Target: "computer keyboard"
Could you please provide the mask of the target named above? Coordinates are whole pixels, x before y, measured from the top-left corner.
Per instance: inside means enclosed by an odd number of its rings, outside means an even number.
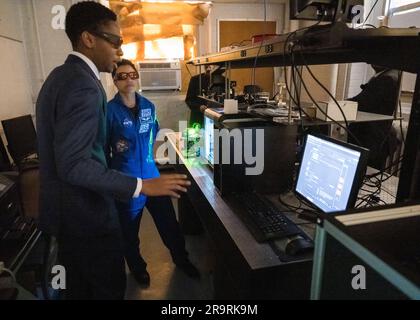
[[[264,242],[270,240],[284,238],[302,233],[298,226],[288,218],[276,207],[267,199],[262,196],[255,193],[235,193],[232,196],[236,204],[238,214],[258,242]]]

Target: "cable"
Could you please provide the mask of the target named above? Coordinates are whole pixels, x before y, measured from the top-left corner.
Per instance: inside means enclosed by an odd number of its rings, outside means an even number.
[[[264,42],[264,40],[266,33],[266,23],[267,19],[266,14],[266,7],[267,5],[266,0],[264,0],[264,24],[263,33],[259,48],[258,49],[257,54],[254,60],[254,65],[252,69],[251,80],[251,84],[254,85],[255,85],[256,77],[256,67],[258,58],[262,47]]]
[[[357,144],[361,145],[361,144],[357,137],[350,131],[348,122],[344,112],[342,108],[336,99],[328,89],[318,80],[309,67],[306,61],[302,52],[300,52],[303,64],[312,77],[317,83],[332,99],[337,106],[339,110],[343,117],[346,126],[345,128],[340,124],[336,121],[330,117],[324,112],[320,109],[318,104],[312,99],[311,99],[320,111],[330,119],[332,120],[341,127],[345,129],[348,134],[355,140]],[[301,82],[304,83],[302,75],[298,72],[301,78]],[[292,56],[293,54],[293,47],[292,49]]]
[[[402,126],[403,121],[402,106],[400,98],[398,102],[399,104],[400,120],[400,128],[402,143],[402,145],[405,145],[405,139],[403,129],[403,124]]]
[[[301,209],[302,204],[301,200],[297,199],[299,202],[299,206],[297,207],[287,203],[282,199],[282,195],[279,195],[278,199],[280,203],[286,207],[286,208],[290,210],[290,209],[297,210]]]
[[[298,97],[296,101],[292,94],[287,81],[287,73],[286,64],[284,60],[284,68],[285,80],[286,88],[292,101],[296,104],[302,117],[302,110],[308,118],[312,118],[301,108],[300,97],[300,92],[298,92],[298,87],[296,82],[295,71],[296,71],[300,78],[301,82],[305,87],[305,90],[308,94],[313,102],[322,113],[335,123],[346,130],[350,136],[352,136],[360,145],[360,141],[353,134],[349,129],[348,122],[344,113],[341,107],[338,102],[328,89],[316,78],[306,63],[302,52],[300,52],[302,59],[305,64],[305,66],[313,78],[329,95],[333,99],[340,111],[343,117],[346,127],[344,127],[321,110],[319,106],[315,101],[309,92],[303,80],[302,74],[299,71],[294,62],[294,56],[293,49],[298,44],[292,44],[289,49],[289,53],[291,61],[291,76],[293,81],[295,92],[296,97]],[[299,31],[306,29],[304,28],[291,33],[290,33],[285,42],[284,47],[284,57],[287,51],[286,49],[289,39]],[[317,25],[322,22],[324,15],[315,25],[309,27],[309,29]],[[303,120],[301,123],[303,132],[304,131],[303,124]]]
[[[372,206],[382,205],[386,205],[388,204],[379,197],[382,191],[382,186],[385,182],[393,177],[397,173],[402,169],[398,168],[396,171],[389,174],[384,173],[385,169],[373,175],[365,176],[363,185],[359,190],[369,193],[357,198],[358,202],[356,208]],[[372,188],[376,188],[373,190],[368,190],[363,188],[365,186]],[[387,176],[384,178],[385,175]]]
[[[295,69],[298,74],[301,80],[301,82],[306,92],[311,100],[320,112],[322,113],[329,119],[334,123],[345,130],[349,134],[357,141],[359,140],[353,135],[349,129],[338,122],[334,119],[329,116],[324,110],[323,111],[310,93],[304,81],[302,76],[299,71],[299,70]]]
[[[371,27],[375,29],[377,29],[377,27],[371,24],[365,24],[365,26],[367,26]]]
[[[367,16],[362,25],[361,27],[362,29],[369,18],[373,11],[379,1],[380,0],[376,0],[376,1],[370,10],[370,11]]]
[[[294,63],[294,57],[291,55],[290,50],[292,48],[287,49],[287,45],[290,39],[299,32],[306,30],[310,30],[318,25],[323,21],[324,15],[323,15],[320,20],[311,26],[298,29],[288,34],[283,47],[283,71],[285,83],[285,86],[290,98],[289,104],[289,108],[291,108],[291,101],[298,107],[299,112],[301,121],[300,123],[302,132],[304,132],[304,129],[302,113],[304,113],[306,117],[310,120],[313,118],[301,108],[300,100],[300,96],[297,90],[297,85],[295,77],[293,65]],[[289,53],[291,65],[291,76],[294,86],[297,100],[296,100],[290,89],[288,82],[287,68],[286,61],[286,53]]]
[[[304,134],[305,130],[305,128],[303,124],[302,113],[303,112],[308,116],[301,106],[301,92],[298,91],[298,86],[296,81],[295,68],[295,62],[293,52],[294,45],[293,44],[290,48],[290,52],[289,53],[291,61],[291,76],[293,83],[293,84],[295,91],[295,95],[297,99],[297,105],[301,119],[300,124],[302,134]]]
[[[301,28],[289,33],[285,41],[283,48],[283,67],[284,77],[286,89],[288,93],[290,98],[296,106],[297,105],[298,105],[291,92],[288,83],[287,70],[286,59],[287,45],[292,36],[296,35],[299,32],[303,32],[301,31],[307,30],[309,31],[310,29],[315,27],[321,23],[324,17],[323,15],[322,18],[314,24],[312,26]]]
[[[310,74],[311,76],[324,91],[332,98],[334,102],[337,106],[339,110],[342,115],[347,128],[349,127],[347,119],[343,110],[342,109],[342,108],[336,99],[328,89],[316,78],[312,71],[309,67],[305,60],[302,52],[300,52],[302,59],[304,63],[304,66]]]

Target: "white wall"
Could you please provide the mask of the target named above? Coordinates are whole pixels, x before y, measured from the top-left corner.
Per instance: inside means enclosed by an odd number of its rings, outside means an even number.
[[[22,40],[23,31],[18,8],[19,1],[0,0],[0,65],[1,69],[0,84],[0,120],[8,119],[27,114],[33,113],[30,84],[28,68],[24,44]],[[8,145],[4,136],[2,127],[0,125],[0,139],[4,140],[4,145]]]
[[[360,92],[360,84],[367,82],[374,74],[374,70],[365,64],[353,64],[349,79],[348,88],[349,96],[355,95],[355,93]],[[420,28],[420,10],[403,13],[392,16],[389,19],[388,26],[392,28],[402,28],[415,27]],[[378,17],[385,14],[385,1],[379,1],[367,22],[376,26],[379,26],[379,22]],[[407,73],[403,73],[402,90],[405,91],[413,92],[416,78],[415,74]],[[373,0],[365,0],[365,15],[367,14],[375,1]]]
[[[22,40],[22,29],[20,23],[20,18],[17,13],[18,9],[18,1],[2,0],[0,3],[0,35],[4,37],[9,37],[18,40]]]
[[[390,17],[389,22],[389,26],[393,28],[402,28],[415,27],[420,28],[420,10],[415,10],[417,11],[403,13]],[[402,90],[412,92],[414,92],[415,83],[416,77],[414,74],[408,73],[403,73]]]
[[[19,1],[3,0],[0,3],[0,62],[1,69],[0,86],[0,120],[33,113],[32,102],[30,91],[30,81],[28,77],[28,67],[24,44],[22,40],[23,31],[19,11]]]
[[[360,85],[367,82],[374,74],[374,70],[370,66],[365,63],[353,63],[350,67],[347,86],[347,97],[352,97],[361,92]],[[367,24],[371,24],[377,27],[379,26],[379,22],[378,17],[383,15],[385,13],[385,9],[386,1],[380,0],[375,7],[372,12],[369,18],[366,22]],[[364,13],[366,17],[376,0],[365,0],[365,8]]]
[[[366,82],[366,76],[368,68],[368,66],[364,63],[353,63],[350,67],[350,81],[348,81],[347,93],[345,98],[348,98],[356,96],[357,94],[361,92],[361,90],[360,85]]]
[[[57,15],[52,13],[52,8],[56,5],[64,6],[66,12],[71,5],[72,1],[68,0],[19,0],[19,6],[22,17],[24,34],[24,40],[27,47],[27,58],[29,63],[32,85],[33,99],[35,103],[39,91],[48,74],[56,67],[64,63],[66,56],[71,50],[71,45],[65,33],[64,29],[54,29],[51,24],[53,17]]]

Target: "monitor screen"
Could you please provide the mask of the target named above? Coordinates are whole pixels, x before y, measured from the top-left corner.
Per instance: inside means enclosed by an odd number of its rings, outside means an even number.
[[[12,158],[18,164],[27,157],[33,155],[37,153],[37,149],[36,132],[31,115],[26,115],[6,120],[2,120],[2,124],[4,131],[8,144],[8,148]]]
[[[0,136],[0,172],[3,171],[7,171],[11,169],[11,164],[8,157],[2,138]]]
[[[204,116],[204,155],[203,155],[206,161],[212,166],[214,165],[214,121],[210,118],[206,116]]]
[[[303,151],[303,155],[299,171],[295,188],[295,192],[316,207],[326,213],[343,211],[353,207],[357,198],[358,191],[366,170],[368,150],[360,147],[326,137],[307,135]]]

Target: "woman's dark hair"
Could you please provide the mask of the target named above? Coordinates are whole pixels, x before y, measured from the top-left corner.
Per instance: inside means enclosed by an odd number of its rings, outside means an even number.
[[[137,70],[135,66],[131,61],[126,59],[123,59],[117,63],[117,68],[116,68],[113,70],[112,75],[113,79],[115,77],[116,71],[118,67],[125,65],[127,65],[131,66],[136,72]]]
[[[85,31],[100,31],[100,27],[105,25],[111,21],[117,21],[117,17],[115,13],[108,8],[96,2],[90,1],[83,1],[75,4],[71,6],[66,16],[65,27],[65,31],[72,44],[73,49],[77,48],[78,42],[81,34]]]

